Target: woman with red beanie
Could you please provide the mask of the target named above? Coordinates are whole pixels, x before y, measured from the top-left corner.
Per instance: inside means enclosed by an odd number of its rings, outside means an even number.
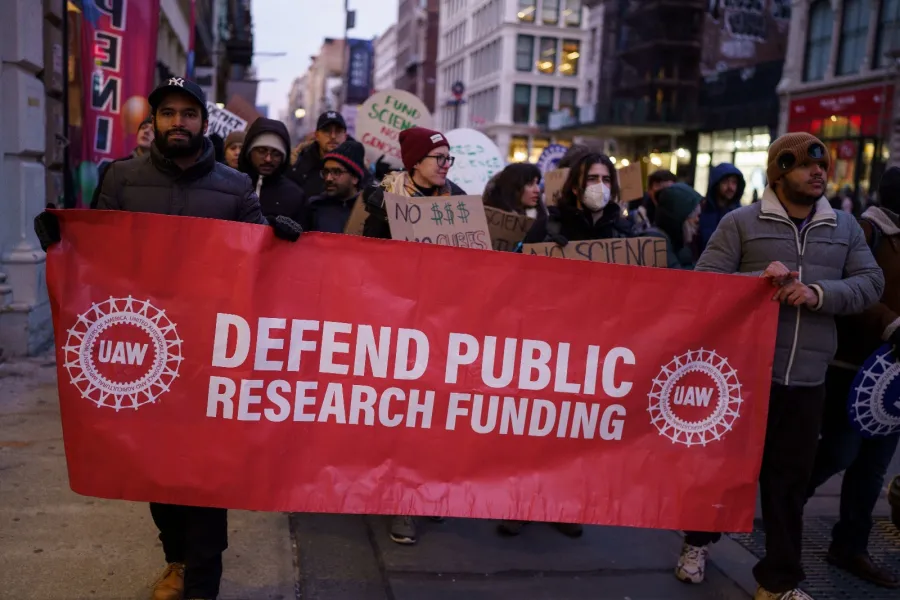
[[[465,195],[464,191],[447,178],[447,174],[455,160],[450,154],[450,145],[445,136],[440,132],[420,127],[414,127],[400,132],[399,139],[404,170],[388,173],[379,186],[370,188],[364,194],[365,205],[369,214],[364,227],[364,237],[389,239],[391,236],[384,204],[384,193],[387,192],[408,197],[450,196]]]

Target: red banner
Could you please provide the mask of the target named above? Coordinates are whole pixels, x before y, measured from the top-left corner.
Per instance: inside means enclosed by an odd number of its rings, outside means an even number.
[[[127,156],[135,147],[137,130],[140,124],[149,114],[149,106],[146,99],[153,87],[156,62],[157,34],[159,19],[159,0],[122,0],[117,2],[86,2],[82,25],[82,59],[84,99],[83,144],[83,160],[95,163],[114,160]]]
[[[429,515],[737,531],[751,529],[765,429],[778,306],[771,301],[771,289],[758,279],[596,263],[340,235],[306,234],[296,244],[277,240],[266,226],[143,214],[72,210],[59,212],[63,240],[49,251],[47,274],[55,328],[63,428],[71,488],[82,495],[257,510]]]

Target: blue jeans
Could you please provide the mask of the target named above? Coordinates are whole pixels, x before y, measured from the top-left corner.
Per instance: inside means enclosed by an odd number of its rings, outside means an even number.
[[[846,557],[866,552],[870,533],[873,525],[872,514],[883,487],[886,473],[898,444],[900,434],[865,439],[850,424],[847,408],[847,400],[855,373],[846,369],[830,367],[826,379],[826,403],[821,437],[807,495],[811,497],[819,487],[836,474],[845,471],[841,489],[840,508],[840,517],[832,532],[832,550]]]

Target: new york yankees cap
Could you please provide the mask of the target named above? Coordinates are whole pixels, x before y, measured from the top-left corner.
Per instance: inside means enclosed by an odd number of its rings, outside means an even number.
[[[207,102],[205,94],[200,86],[194,82],[181,77],[171,77],[164,81],[149,95],[148,100],[151,108],[151,112],[155,114],[157,108],[167,94],[174,92],[178,92],[189,95],[196,99],[202,107],[203,118],[208,120],[208,115]]]
[[[317,130],[321,130],[332,124],[336,124],[346,130],[346,123],[343,116],[338,111],[325,111],[319,117],[317,123]]]

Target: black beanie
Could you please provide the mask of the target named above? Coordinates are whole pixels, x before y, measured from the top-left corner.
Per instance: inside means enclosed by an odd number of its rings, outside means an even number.
[[[333,160],[339,162],[348,168],[350,172],[361,180],[365,179],[366,169],[364,160],[365,156],[365,150],[361,143],[351,139],[348,139],[334,150],[328,153],[324,157],[324,161]]]
[[[883,174],[879,186],[879,200],[882,206],[889,208],[894,207],[900,207],[900,168],[896,167],[889,167]]]

